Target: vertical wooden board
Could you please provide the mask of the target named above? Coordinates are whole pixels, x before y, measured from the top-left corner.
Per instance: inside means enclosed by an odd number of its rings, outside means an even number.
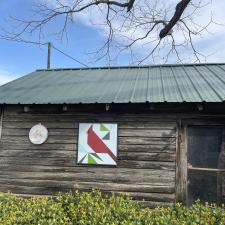
[[[0,113],[0,141],[1,143],[2,131],[3,124],[4,110],[4,106],[1,106]]]
[[[225,172],[217,172],[217,187],[218,203],[220,204],[224,204],[225,202]],[[221,150],[218,161],[218,169],[224,169],[225,171],[225,126],[223,126],[223,132],[222,139]]]
[[[181,202],[185,203],[186,202],[187,194],[187,133],[187,129],[186,127],[182,125],[181,120],[177,122],[177,129],[176,156],[176,182],[175,186],[176,200],[177,202]]]

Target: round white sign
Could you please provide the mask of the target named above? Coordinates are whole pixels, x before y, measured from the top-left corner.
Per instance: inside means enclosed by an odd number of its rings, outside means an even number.
[[[29,138],[31,142],[32,143],[38,145],[42,144],[47,140],[48,136],[48,131],[46,127],[41,124],[38,124],[34,126],[30,129],[29,136]]]

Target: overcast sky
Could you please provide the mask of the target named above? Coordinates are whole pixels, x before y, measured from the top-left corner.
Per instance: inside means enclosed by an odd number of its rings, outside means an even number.
[[[42,47],[34,45],[5,41],[0,39],[0,85],[40,68],[46,68],[47,46]],[[79,60],[83,62],[87,62],[86,56],[84,53],[88,51],[93,51],[97,45],[103,41],[104,37],[102,34],[102,29],[94,28],[87,22],[87,18],[84,14],[80,19],[78,23],[69,30],[69,41],[60,42],[50,37],[46,37],[46,40],[53,42],[55,46]],[[212,25],[210,29],[213,34],[206,34],[200,39],[196,40],[196,47],[202,51],[205,55],[209,55],[207,58],[207,62],[225,62],[225,26]],[[0,27],[5,27],[9,25],[8,18],[9,15],[14,15],[18,17],[25,17],[29,15],[29,9],[34,1],[44,1],[42,0],[0,0],[0,12],[1,16],[0,21]],[[225,22],[225,0],[212,0],[212,5],[206,9],[205,8],[199,16],[201,23],[208,19],[211,9],[212,11],[214,20],[221,24]],[[82,67],[78,64],[53,50],[52,55],[52,67],[62,68],[69,67]],[[125,57],[121,57],[119,61],[116,65],[124,65],[129,64]],[[97,63],[89,64],[91,66],[105,66],[106,62],[102,61]],[[57,23],[50,25],[50,29],[57,27]],[[172,58],[170,63],[174,63]],[[51,2],[55,0],[47,0]],[[137,51],[140,51],[137,46]]]

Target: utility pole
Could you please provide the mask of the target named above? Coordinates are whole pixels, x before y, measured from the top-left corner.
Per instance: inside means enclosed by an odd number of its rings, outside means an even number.
[[[48,51],[47,64],[47,69],[50,69],[51,59],[51,42],[48,42]]]

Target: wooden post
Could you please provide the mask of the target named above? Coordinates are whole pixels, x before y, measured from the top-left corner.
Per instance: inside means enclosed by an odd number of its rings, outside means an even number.
[[[49,42],[48,45],[48,51],[47,64],[47,69],[50,69],[51,59],[51,42]]]
[[[1,142],[2,132],[3,118],[4,114],[4,107],[2,104],[1,109],[0,114],[1,112],[0,117],[0,140]]]
[[[176,183],[175,188],[176,198],[176,202],[181,202],[186,203],[187,199],[187,141],[186,139],[187,135],[187,131],[186,127],[182,124],[181,119],[177,122],[177,134],[176,153]]]

